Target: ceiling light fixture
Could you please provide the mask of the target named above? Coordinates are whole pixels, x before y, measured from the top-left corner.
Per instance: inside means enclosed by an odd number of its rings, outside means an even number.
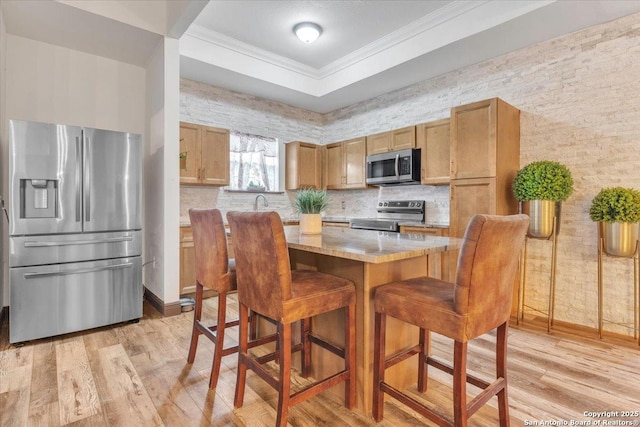
[[[322,32],[322,28],[317,24],[310,22],[304,22],[296,24],[293,28],[293,31],[300,40],[305,43],[311,43],[315,41],[319,37]]]

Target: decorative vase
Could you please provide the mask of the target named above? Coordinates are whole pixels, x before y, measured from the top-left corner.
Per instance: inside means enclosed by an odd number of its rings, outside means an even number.
[[[528,236],[535,238],[549,238],[553,232],[554,217],[556,217],[556,211],[558,211],[558,218],[556,226],[557,228],[559,224],[559,209],[557,209],[556,202],[548,200],[531,200],[522,202],[522,213],[529,215],[530,221]]]
[[[639,223],[604,222],[599,222],[601,234],[603,240],[603,249],[605,253],[611,256],[622,257],[631,257],[635,254],[640,228]]]
[[[301,234],[322,234],[322,218],[320,214],[300,214],[299,229]]]
[[[186,158],[180,158],[180,168],[181,170],[185,170],[186,168]]]

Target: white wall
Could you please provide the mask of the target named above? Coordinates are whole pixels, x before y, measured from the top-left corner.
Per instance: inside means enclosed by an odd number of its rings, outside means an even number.
[[[145,236],[144,257],[146,262],[155,259],[155,263],[147,264],[144,269],[144,283],[148,290],[166,303],[171,303],[179,300],[179,257],[179,75],[179,59],[178,40],[165,38],[155,51],[147,67],[147,119],[148,127],[145,151],[145,211],[144,232]]]
[[[140,67],[61,47],[8,34],[7,39],[7,119],[27,120],[85,126],[111,130],[125,131],[143,134],[145,130],[145,70]]]
[[[0,7],[0,198],[4,199],[8,193],[8,184],[7,182],[8,172],[5,164],[8,146],[6,130],[8,128],[6,120],[6,40],[7,36],[2,13],[2,9]],[[8,225],[4,213],[0,206],[0,309],[9,303],[8,268],[8,241],[5,237],[8,231]]]

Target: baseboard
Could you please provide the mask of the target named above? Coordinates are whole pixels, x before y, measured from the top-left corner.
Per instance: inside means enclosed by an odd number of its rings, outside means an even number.
[[[170,303],[166,303],[152,292],[145,287],[144,290],[144,294],[146,299],[151,305],[155,309],[163,316],[168,317],[177,315],[181,313],[181,306],[180,301]]]
[[[602,339],[599,339],[597,328],[576,324],[564,321],[554,320],[554,324],[551,329],[551,333],[568,335],[581,338],[613,344],[636,347],[637,348],[640,344],[633,336],[607,331],[603,331]],[[511,315],[510,322],[510,327],[522,328],[546,332],[548,318],[542,316],[526,317],[525,321],[520,321],[519,326],[516,317]]]
[[[0,330],[3,327],[5,320],[8,320],[9,308],[8,306],[4,306],[0,308]]]

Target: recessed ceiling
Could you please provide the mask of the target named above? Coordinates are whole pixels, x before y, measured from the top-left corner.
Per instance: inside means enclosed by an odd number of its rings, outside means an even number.
[[[258,1],[182,0],[127,1],[33,0],[2,0],[0,4],[7,33],[13,34],[145,67],[162,37],[180,37],[180,60],[182,77],[322,113],[329,112],[492,57],[640,11],[640,0],[483,0],[465,1],[455,0],[385,1],[381,0],[307,1],[262,0]],[[295,37],[292,30],[295,23],[312,20],[323,27],[323,34],[314,44],[304,44]]]
[[[448,1],[212,1],[204,9],[191,26],[192,31],[196,29],[214,32],[308,66],[319,69],[377,40],[446,5]],[[299,22],[315,22],[323,28],[323,35],[312,45],[306,45],[296,38],[292,29]]]
[[[235,1],[210,1],[180,40],[181,73],[183,77],[323,113],[347,106],[414,83],[533,44],[640,11],[640,2],[623,0],[549,1],[380,1]],[[291,28],[301,21],[312,21],[323,27],[323,34],[314,44],[304,44],[295,37]]]

